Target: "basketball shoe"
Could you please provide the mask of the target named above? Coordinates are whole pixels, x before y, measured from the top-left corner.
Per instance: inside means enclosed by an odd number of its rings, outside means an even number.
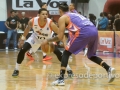
[[[30,60],[34,60],[34,57],[28,52],[27,51],[26,55]]]
[[[59,78],[53,82],[52,83],[51,85],[60,86],[64,86],[65,84],[64,79],[59,79]]]
[[[110,83],[114,81],[115,77],[115,68],[110,67],[108,71],[108,83]]]
[[[28,52],[27,51],[26,55],[30,60],[26,63],[26,67],[27,66],[31,65],[34,61],[35,60],[33,56]]]
[[[51,60],[53,58],[49,56],[45,56],[44,58],[43,56],[43,61]]]
[[[18,77],[19,73],[19,70],[14,70],[13,74],[11,75],[14,77]]]

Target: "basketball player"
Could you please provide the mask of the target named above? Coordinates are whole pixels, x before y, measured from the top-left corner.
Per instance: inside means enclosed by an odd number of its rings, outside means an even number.
[[[34,61],[34,57],[32,55],[33,52],[31,48],[29,51],[29,52],[26,53],[26,55],[30,60],[32,63]],[[43,54],[43,60],[46,60],[44,61],[49,60],[53,58],[49,56],[48,57],[46,53],[42,52]],[[43,8],[47,9],[47,3],[43,2],[41,5],[41,8]],[[39,18],[39,13],[38,16]],[[39,49],[39,48],[38,47],[38,49]]]
[[[101,58],[96,55],[97,46],[98,42],[98,31],[96,27],[94,26],[92,22],[91,22],[83,16],[79,14],[73,13],[69,13],[68,10],[68,5],[65,3],[61,3],[59,6],[59,12],[61,17],[59,18],[58,23],[59,28],[58,35],[56,37],[50,38],[44,41],[42,44],[43,45],[50,42],[59,41],[63,39],[65,28],[67,28],[68,29],[70,38],[66,46],[66,48],[63,53],[61,63],[60,77],[55,81],[51,84],[56,85],[65,85],[64,81],[64,77],[65,71],[68,61],[69,56],[72,54],[78,54],[86,45],[88,46],[88,50],[87,55],[88,59],[89,59],[99,65],[100,65],[107,71],[109,79],[108,81],[109,83],[113,81],[115,77],[115,69],[106,64]]]
[[[69,6],[69,12],[74,13],[78,13],[75,9],[75,4],[73,3],[72,2]]]
[[[51,37],[51,32],[52,30],[57,33],[58,31],[58,27],[53,23],[51,19],[47,18],[48,16],[48,11],[45,9],[43,8],[38,11],[39,13],[39,17],[36,17],[30,20],[27,27],[26,28],[23,35],[22,34],[21,40],[25,40],[25,43],[18,54],[17,59],[17,60],[14,72],[13,72],[12,76],[15,77],[19,75],[19,67],[22,62],[24,58],[25,53],[31,48],[32,48],[32,51],[35,52],[37,51],[41,44],[44,40]],[[62,58],[62,54],[59,49],[55,48],[54,52],[57,57],[59,60],[60,62]],[[68,76],[74,75],[72,73],[72,71],[71,69],[68,64],[67,69]],[[33,31],[34,29],[34,33],[32,33],[32,35],[26,40],[26,39],[26,37],[32,27]]]

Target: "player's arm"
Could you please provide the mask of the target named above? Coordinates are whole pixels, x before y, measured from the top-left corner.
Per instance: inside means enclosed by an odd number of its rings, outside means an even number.
[[[7,25],[9,25],[9,21],[8,23],[9,19],[9,17],[5,22],[5,26],[9,29],[12,29]]]
[[[25,40],[27,35],[28,35],[28,34],[32,27],[32,18],[28,23],[27,27],[26,27],[22,36],[21,39]]]
[[[47,40],[48,42],[61,41],[63,40],[65,28],[65,17],[63,16],[59,18],[58,23],[59,29],[57,34],[58,34],[56,37],[50,38]]]
[[[58,29],[59,29],[55,23],[53,22],[51,22],[50,26],[52,31],[58,34]]]

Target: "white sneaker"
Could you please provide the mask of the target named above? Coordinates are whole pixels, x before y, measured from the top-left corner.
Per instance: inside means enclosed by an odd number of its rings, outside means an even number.
[[[17,50],[17,48],[14,48],[14,50]]]
[[[64,80],[61,80],[57,79],[56,81],[52,82],[52,85],[59,86],[64,86],[65,85]]]
[[[8,50],[8,47],[4,48],[7,50]]]
[[[108,76],[109,80],[108,78],[108,83],[110,83],[114,81],[115,77],[115,68],[110,67],[108,71]]]

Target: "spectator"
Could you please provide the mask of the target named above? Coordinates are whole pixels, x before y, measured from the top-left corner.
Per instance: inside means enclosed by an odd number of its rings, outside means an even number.
[[[78,13],[81,15],[81,14],[80,10]]]
[[[73,3],[72,2],[69,6],[69,12],[74,13],[78,13],[75,9],[75,4]]]
[[[113,29],[113,25],[115,17],[113,16],[111,16],[113,15],[109,13],[108,16],[109,23],[108,27],[111,31]]]
[[[20,13],[22,14],[22,18],[20,20],[20,27],[24,32],[24,30],[28,24],[29,18],[25,17],[25,12]]]
[[[17,34],[18,24],[18,20],[15,16],[15,11],[13,10],[9,13],[11,13],[11,16],[7,18],[6,23],[5,21],[5,25],[8,29],[7,36],[6,49],[7,50],[8,50],[9,44],[11,37],[12,36],[13,36],[14,48],[15,49],[17,49]]]
[[[107,13],[103,12],[101,13],[100,14],[101,18],[99,22],[98,23],[98,29],[101,30],[106,30],[108,26],[108,22]]]
[[[19,14],[17,10],[14,10],[15,14],[15,16],[18,20],[19,22],[20,19],[18,15]]]
[[[95,19],[96,21],[96,16],[93,14],[89,14],[89,18],[92,23],[96,26],[96,22]]]
[[[118,14],[115,15],[115,20],[113,26],[114,26],[114,30],[119,31],[120,31],[120,15]]]

